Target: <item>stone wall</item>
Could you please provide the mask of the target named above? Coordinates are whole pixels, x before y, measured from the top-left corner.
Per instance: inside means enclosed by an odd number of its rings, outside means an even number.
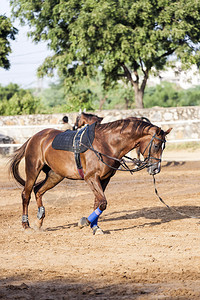
[[[94,113],[104,118],[103,123],[104,123],[131,116],[138,117],[147,117],[152,123],[161,127],[165,130],[172,126],[173,129],[168,137],[168,141],[175,142],[195,140],[193,141],[200,141],[200,106],[194,106],[190,107],[164,108],[157,107],[146,109],[120,110],[94,111]],[[53,128],[62,129],[62,117],[66,114],[52,114],[50,115],[35,115],[13,116],[0,116],[0,133],[14,138],[15,142],[21,144],[28,138],[37,132],[45,128]],[[67,113],[69,119],[69,123],[74,124],[76,117],[78,113]]]

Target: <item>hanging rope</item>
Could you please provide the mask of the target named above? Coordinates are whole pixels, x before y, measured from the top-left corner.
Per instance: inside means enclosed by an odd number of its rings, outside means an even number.
[[[153,180],[155,192],[160,201],[168,208],[174,212],[182,216],[190,218],[199,219],[200,219],[200,217],[186,214],[187,213],[183,213],[176,209],[172,207],[171,207],[167,204],[165,202],[160,196],[156,187],[156,182],[155,177],[156,176],[152,175],[153,176]]]

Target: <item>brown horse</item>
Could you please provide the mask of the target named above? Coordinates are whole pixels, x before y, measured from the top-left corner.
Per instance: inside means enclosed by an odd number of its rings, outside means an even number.
[[[92,124],[95,122],[102,123],[100,122],[104,119],[103,118],[98,116],[94,114],[90,114],[82,112],[81,114],[80,112],[76,119],[75,124],[75,128],[81,128],[81,127],[87,124],[91,125]],[[136,147],[136,152],[138,161],[140,158],[140,152],[139,147]],[[149,119],[145,117],[136,118],[136,119],[140,119],[147,122],[151,123]]]
[[[90,125],[96,122],[100,124],[103,119],[103,118],[98,116],[94,114],[91,114],[83,112],[77,116],[75,123],[75,128],[80,128],[84,125],[88,124]]]
[[[126,119],[103,124],[95,124],[95,136],[92,147],[80,155],[84,174],[84,179],[93,192],[95,197],[94,206],[95,211],[79,226],[90,224],[95,234],[97,228],[100,231],[97,225],[98,216],[106,209],[107,201],[104,192],[108,183],[120,165],[120,159],[135,147],[139,146],[140,151],[145,159],[148,173],[152,175],[159,173],[161,166],[161,156],[166,142],[165,137],[171,130],[171,128],[165,132],[160,128],[150,123],[130,117]],[[58,184],[65,178],[80,180],[82,179],[78,173],[74,158],[74,153],[69,151],[55,150],[52,146],[52,141],[61,131],[53,129],[44,129],[33,136],[27,141],[16,151],[11,159],[10,166],[10,171],[17,182],[24,186],[22,193],[22,205],[23,209],[22,216],[22,225],[25,229],[29,227],[28,214],[28,207],[30,200],[32,190],[34,190],[36,200],[38,208],[37,221],[39,229],[42,225],[45,214],[45,210],[42,201],[42,197],[44,193]],[[25,166],[26,180],[22,179],[19,172],[19,164],[23,157],[25,157]],[[41,171],[45,172],[47,178],[37,183],[36,181]]]

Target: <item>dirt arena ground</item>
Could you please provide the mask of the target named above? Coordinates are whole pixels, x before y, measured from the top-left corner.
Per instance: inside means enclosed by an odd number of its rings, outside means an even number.
[[[93,211],[93,195],[85,182],[65,180],[44,196],[44,205],[46,209],[46,216],[42,232],[34,230],[23,231],[21,224],[21,190],[12,179],[8,179],[6,160],[1,157],[0,191],[0,299],[33,299],[40,300],[92,299],[200,299],[200,224],[198,219],[183,217],[171,211],[160,202],[154,192],[152,177],[144,170],[133,175],[122,172],[118,172],[112,179],[106,191],[108,206],[99,223],[105,234],[93,236],[90,228],[78,229],[77,222],[83,216],[87,216]],[[165,201],[171,206],[187,214],[200,215],[200,161],[195,161],[195,155],[192,161],[163,161],[161,174],[156,175],[158,191]],[[34,197],[32,197],[29,212],[30,224],[32,228],[36,219],[37,209]]]

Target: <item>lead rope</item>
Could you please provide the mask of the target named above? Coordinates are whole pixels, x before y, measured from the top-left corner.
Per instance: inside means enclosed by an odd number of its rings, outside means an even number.
[[[199,219],[200,219],[200,217],[195,216],[186,214],[181,212],[178,210],[172,207],[171,207],[167,204],[165,202],[160,196],[156,187],[156,184],[155,177],[156,176],[152,175],[153,176],[153,180],[155,192],[160,201],[168,208],[174,212],[177,213],[182,216],[190,218]]]

